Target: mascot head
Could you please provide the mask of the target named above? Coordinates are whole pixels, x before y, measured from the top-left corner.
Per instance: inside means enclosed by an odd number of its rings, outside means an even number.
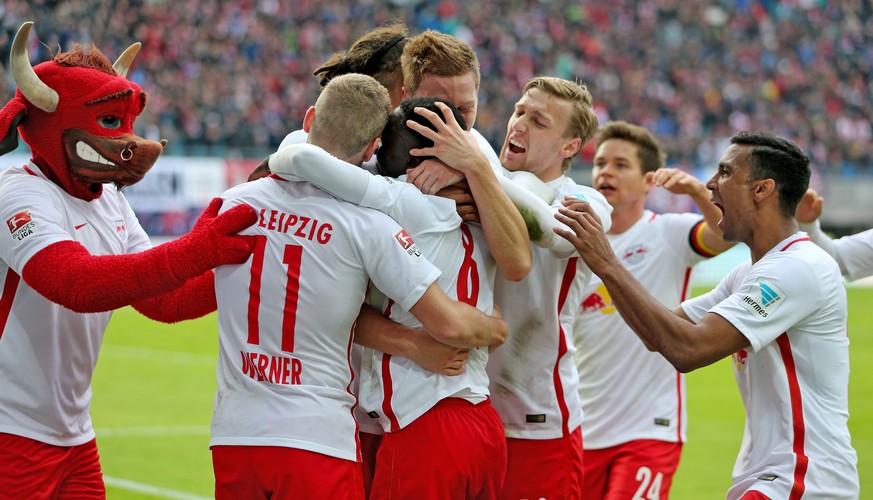
[[[46,176],[72,196],[88,201],[98,198],[102,193],[102,184],[111,182],[121,187],[138,182],[154,164],[166,143],[146,140],[133,133],[134,121],[145,108],[147,97],[140,87],[126,78],[129,67],[140,47],[139,43],[130,46],[113,65],[93,44],[87,52],[77,43],[71,51],[59,53],[50,61],[31,67],[27,50],[27,41],[33,22],[22,24],[13,42],[10,57],[10,66],[17,88],[15,97],[0,110],[0,156],[18,147],[18,133],[32,151],[32,160]]]

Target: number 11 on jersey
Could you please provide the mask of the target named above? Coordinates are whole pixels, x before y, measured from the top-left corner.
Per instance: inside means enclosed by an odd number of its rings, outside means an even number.
[[[283,262],[286,266],[286,283],[283,309],[281,348],[283,352],[294,352],[294,338],[299,291],[299,281],[303,247],[298,245],[284,245]],[[253,252],[247,314],[248,324],[248,343],[254,345],[260,345],[260,333],[258,320],[264,259],[268,237],[260,235],[255,237],[256,245]]]

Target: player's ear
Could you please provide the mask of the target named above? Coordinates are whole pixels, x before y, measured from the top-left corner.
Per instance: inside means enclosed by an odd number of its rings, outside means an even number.
[[[303,124],[303,129],[306,133],[310,132],[311,125],[315,115],[315,106],[310,106],[306,113],[304,117]]]
[[[377,137],[369,143],[364,152],[363,157],[363,162],[369,161],[375,153],[381,141],[381,137]]]

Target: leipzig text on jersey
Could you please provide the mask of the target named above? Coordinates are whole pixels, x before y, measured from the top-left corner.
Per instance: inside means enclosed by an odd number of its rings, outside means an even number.
[[[258,226],[267,230],[285,233],[312,241],[316,241],[320,244],[324,245],[330,241],[332,234],[332,226],[328,223],[322,223],[315,219],[309,217],[287,213],[271,209],[262,208],[259,212],[259,217]]]

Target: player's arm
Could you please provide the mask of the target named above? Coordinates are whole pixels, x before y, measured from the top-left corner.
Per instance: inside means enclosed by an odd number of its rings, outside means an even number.
[[[716,314],[707,313],[698,324],[691,323],[682,311],[671,311],[655,299],[632,275],[615,256],[599,222],[588,204],[583,202],[572,202],[556,216],[570,228],[573,232],[557,229],[557,233],[572,242],[590,269],[601,278],[623,319],[646,344],[661,354],[680,372],[686,372],[708,365],[750,345],[745,336],[727,320]]]
[[[239,205],[218,216],[221,199],[216,197],[189,233],[179,239],[135,254],[94,256],[80,243],[70,240],[54,243],[37,252],[23,267],[21,276],[29,286],[48,299],[74,311],[84,313],[109,311],[180,288],[189,280],[198,277],[219,265],[239,263],[246,261],[254,247],[252,237],[235,235],[257,221],[257,214],[249,205]]]
[[[677,168],[661,168],[653,173],[654,185],[663,187],[674,194],[687,195],[691,198],[704,218],[704,223],[700,227],[696,236],[699,245],[711,255],[717,255],[734,246],[736,242],[727,242],[723,239],[721,230],[717,227],[723,214],[711,200],[711,194],[703,182],[692,175]]]
[[[446,344],[461,348],[470,348],[488,346],[497,346],[505,342],[508,332],[508,328],[505,322],[500,318],[487,315],[470,305],[450,299],[436,283],[432,283],[420,299],[409,310],[435,339]]]
[[[478,216],[489,247],[502,274],[509,280],[519,281],[527,275],[532,264],[527,228],[521,215],[503,189],[490,163],[481,150],[478,143],[471,133],[461,128],[448,106],[440,102],[434,103],[442,112],[444,120],[434,113],[424,108],[417,108],[416,112],[425,117],[436,127],[436,131],[410,120],[408,126],[434,142],[433,147],[414,149],[409,152],[414,156],[432,156],[464,174],[477,207]]]
[[[463,373],[468,356],[468,349],[459,348],[437,341],[426,330],[406,327],[390,320],[368,305],[364,303],[356,321],[354,342],[358,344],[384,353],[406,357],[411,359],[426,370],[445,375],[457,375]]]
[[[287,180],[306,180],[335,196],[354,204],[360,205],[364,199],[369,183],[374,176],[365,170],[335,157],[320,147],[306,143],[289,145],[281,149],[270,157],[269,167],[272,173]]]

